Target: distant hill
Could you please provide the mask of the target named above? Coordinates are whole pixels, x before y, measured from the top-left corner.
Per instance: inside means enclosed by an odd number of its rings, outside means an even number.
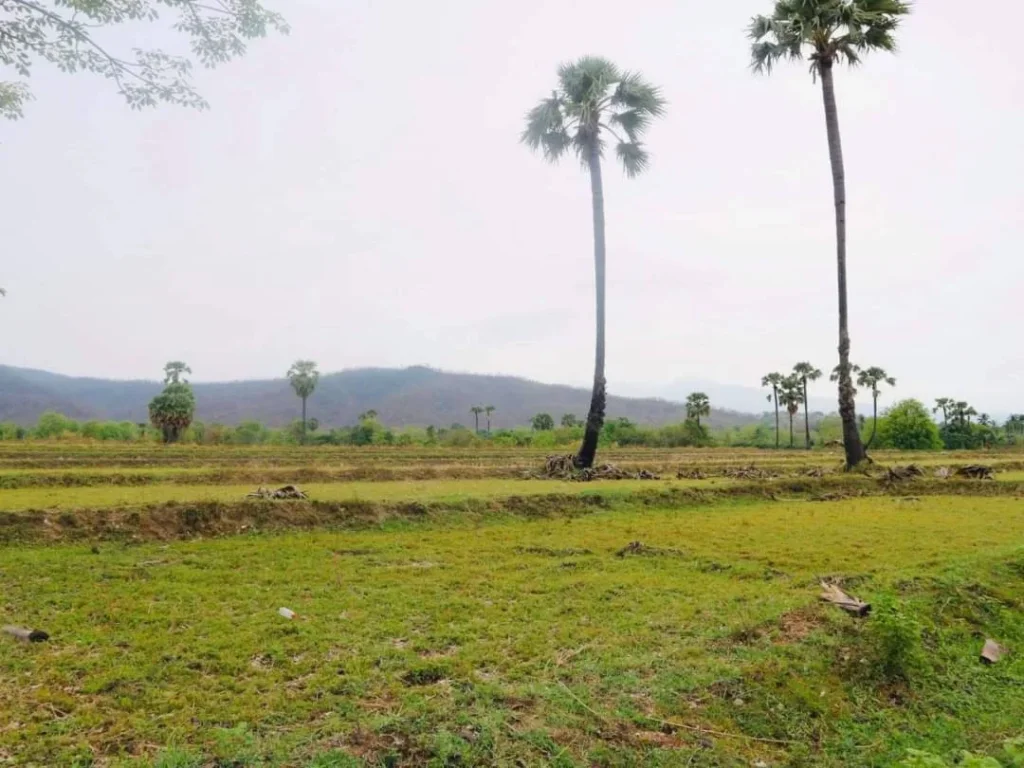
[[[323,375],[316,391],[309,401],[309,414],[327,427],[355,424],[359,414],[373,408],[389,426],[473,424],[469,408],[475,405],[494,405],[493,428],[525,425],[534,414],[547,411],[557,420],[566,412],[585,418],[590,391],[567,386],[544,384],[516,377],[452,373],[425,367],[398,369],[356,369]],[[37,370],[0,366],[0,420],[30,426],[45,410],[55,410],[77,419],[147,421],[147,404],[163,387],[156,381],[124,381],[71,377]],[[299,415],[299,401],[285,379],[193,384],[198,404],[197,418],[210,423],[236,424],[245,420],[257,420],[272,426],[284,426]],[[625,417],[637,423],[655,425],[679,422],[686,418],[683,405],[662,399],[609,397],[608,417]],[[743,425],[758,421],[760,416],[713,409],[710,421],[711,426]]]

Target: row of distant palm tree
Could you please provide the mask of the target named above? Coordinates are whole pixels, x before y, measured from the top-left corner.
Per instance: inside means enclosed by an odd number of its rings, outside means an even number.
[[[789,416],[790,438],[790,448],[794,447],[793,417],[798,413],[800,405],[804,405],[805,429],[805,447],[810,450],[811,444],[808,407],[808,384],[818,379],[824,374],[807,361],[795,364],[791,374],[785,375],[777,372],[769,373],[762,378],[762,387],[772,387],[772,393],[767,396],[768,402],[774,402],[776,430],[776,448],[780,448],[779,408],[784,405]],[[877,432],[878,402],[881,384],[896,385],[896,379],[889,376],[885,370],[878,367],[863,369],[854,363],[847,367],[848,374],[857,374],[856,384],[860,387],[870,387],[873,399],[873,423],[871,436],[864,447],[865,453],[872,445]],[[843,374],[842,366],[837,364],[830,376],[830,382],[840,382]],[[858,390],[853,389],[854,397]]]
[[[943,417],[943,426],[947,426],[951,423],[962,428],[970,426],[974,417],[978,417],[978,423],[984,426],[990,426],[994,423],[987,413],[979,414],[974,407],[965,401],[958,401],[953,398],[942,397],[935,400],[936,405],[933,409],[934,414],[941,412]],[[1019,423],[1024,431],[1024,416],[1011,416],[1008,420],[1006,425],[1009,430],[1012,422],[1015,428]]]
[[[795,439],[793,425],[793,418],[799,410],[800,404],[804,405],[805,425],[805,447],[809,450],[811,446],[808,407],[808,383],[817,380],[824,374],[808,362],[801,362],[794,365],[792,374],[786,375],[776,372],[770,373],[762,378],[762,387],[772,387],[772,393],[766,398],[774,404],[776,429],[776,448],[780,448],[779,407],[784,405],[789,416],[790,448],[795,447]]]
[[[521,140],[553,163],[573,151],[591,178],[596,310],[596,337],[593,388],[583,441],[574,461],[579,468],[592,467],[605,414],[606,396],[605,364],[606,264],[605,218],[602,170],[603,151],[610,138],[627,177],[633,178],[648,168],[651,160],[641,140],[654,119],[663,115],[666,103],[659,89],[634,72],[624,72],[604,58],[586,57],[559,67],[557,88],[529,112]],[[754,17],[749,29],[753,70],[767,75],[778,61],[809,59],[812,76],[821,82],[833,184],[837,252],[839,336],[838,390],[847,467],[853,467],[867,457],[857,428],[848,325],[845,172],[834,88],[834,68],[837,63],[858,64],[866,52],[896,50],[895,32],[902,17],[910,12],[909,3],[895,0],[776,0],[772,15]]]
[[[475,425],[475,431],[477,435],[480,431],[479,424],[479,418],[481,414],[486,414],[486,431],[489,435],[491,431],[491,414],[496,411],[496,407],[492,405],[487,406],[474,406],[470,408],[470,412],[474,415]]]

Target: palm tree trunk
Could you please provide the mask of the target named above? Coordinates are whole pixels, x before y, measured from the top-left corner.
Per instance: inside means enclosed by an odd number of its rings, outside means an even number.
[[[789,421],[790,443],[790,447],[791,449],[795,447],[794,433],[793,424],[793,413],[789,411]]]
[[[306,444],[307,414],[306,407],[306,397],[302,397],[302,418],[301,441],[303,445]]]
[[[843,428],[846,465],[849,470],[867,458],[857,427],[853,385],[850,367],[850,338],[848,324],[847,280],[846,271],[846,205],[845,172],[835,96],[832,63],[823,61],[818,68],[821,77],[829,150],[833,179],[836,222],[839,313],[839,352],[840,366],[839,389],[839,407]]]
[[[592,397],[588,413],[583,442],[576,459],[576,467],[588,468],[593,465],[601,430],[604,422],[606,402],[605,359],[605,290],[606,254],[603,188],[600,159],[600,148],[596,142],[591,146],[588,160],[592,190],[596,311],[596,332],[595,365]]]
[[[872,432],[866,445],[865,450],[869,450],[874,441],[877,429],[877,394],[873,394],[873,425]]]
[[[778,392],[777,387],[773,387],[774,395],[776,430],[776,449],[780,449],[780,420],[779,413]]]
[[[804,377],[803,382],[804,408],[805,418],[805,446],[807,450],[810,450],[811,446],[809,422],[807,388],[807,379]]]
[[[479,415],[478,413],[474,413],[475,427],[475,434],[479,434]]]

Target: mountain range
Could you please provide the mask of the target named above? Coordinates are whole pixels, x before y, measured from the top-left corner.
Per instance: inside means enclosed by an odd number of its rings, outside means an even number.
[[[541,383],[517,377],[446,372],[425,366],[397,369],[363,368],[322,375],[316,390],[309,400],[308,413],[326,428],[354,424],[362,412],[376,410],[382,422],[390,426],[473,424],[470,407],[493,405],[492,427],[503,428],[526,425],[534,414],[548,412],[558,421],[566,412],[584,418],[589,404],[590,390],[567,386]],[[148,402],[163,389],[161,382],[73,377],[39,370],[0,366],[0,420],[26,425],[34,424],[42,412],[52,410],[78,420],[148,421]],[[197,400],[197,418],[209,423],[235,424],[247,420],[257,420],[271,426],[282,426],[299,417],[299,401],[286,379],[192,384]],[[607,411],[609,419],[623,417],[640,424],[659,425],[682,422],[686,417],[683,404],[666,399],[609,396]],[[729,427],[758,422],[762,416],[717,408],[713,399],[710,426]]]

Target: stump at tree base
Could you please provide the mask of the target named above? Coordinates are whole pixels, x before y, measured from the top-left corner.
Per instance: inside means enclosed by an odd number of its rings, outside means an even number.
[[[2,629],[3,632],[25,642],[42,642],[49,639],[49,635],[44,631],[36,629],[35,630],[9,625],[5,625]]]
[[[959,477],[964,477],[970,479],[989,480],[993,480],[993,467],[982,465],[967,465],[957,469],[955,474]]]
[[[819,599],[830,603],[853,615],[860,617],[866,616],[870,613],[871,605],[845,593],[838,585],[823,581],[820,582],[823,591]]]

